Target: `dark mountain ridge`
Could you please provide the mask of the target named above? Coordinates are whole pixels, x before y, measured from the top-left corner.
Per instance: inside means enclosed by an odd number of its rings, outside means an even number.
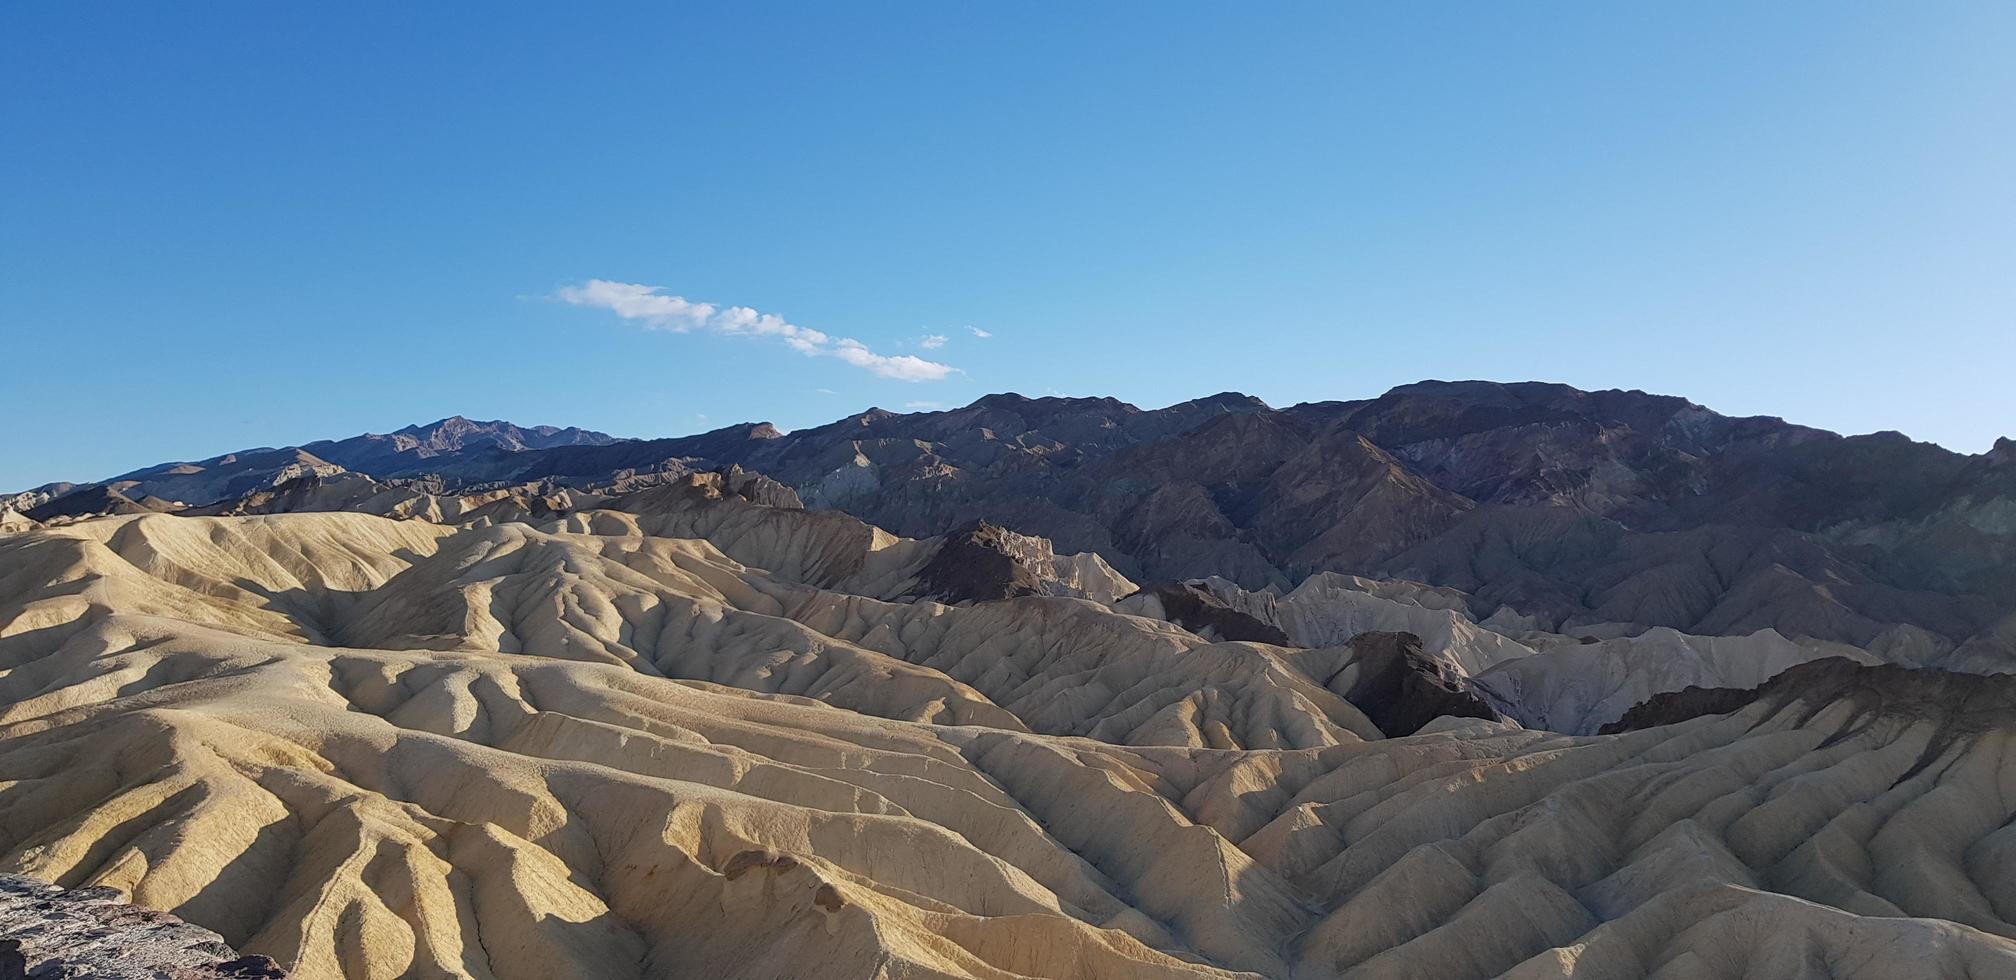
[[[487,483],[513,467],[513,455],[572,446],[603,446],[619,441],[607,434],[573,427],[536,426],[523,428],[507,421],[476,421],[454,416],[428,424],[409,426],[388,434],[368,433],[340,440],[322,440],[298,446],[246,449],[201,460],[167,462],[127,472],[100,483],[65,488],[66,494],[106,487],[136,499],[147,495],[194,506],[215,504],[272,488],[305,475],[327,476],[345,470],[383,479],[446,475],[458,483]]]
[[[505,420],[473,421],[458,415],[424,425],[409,426],[388,434],[366,434],[338,441],[320,441],[304,445],[301,449],[348,469],[380,476],[403,476],[426,470],[429,460],[466,454],[491,456],[579,445],[602,446],[619,441],[607,434],[573,427],[536,426],[520,427]]]
[[[809,507],[841,510],[896,533],[920,538],[983,522],[1050,539],[1060,552],[1094,551],[1136,581],[1167,582],[1218,575],[1249,588],[1288,587],[1322,570],[1413,580],[1466,592],[1473,616],[1513,615],[1549,631],[1617,623],[1719,634],[1765,629],[1939,656],[2016,610],[2016,443],[1972,457],[1889,433],[1847,437],[1769,417],[1727,418],[1685,399],[1636,391],[1583,391],[1560,384],[1424,381],[1373,398],[1276,408],[1231,391],[1152,410],[1111,399],[987,395],[960,409],[906,414],[874,409],[793,433],[751,422],[675,439],[621,440],[589,431],[450,418],[426,426],[140,470],[104,485],[126,496],[195,502],[198,494],[161,492],[186,486],[216,491],[215,503],[298,479],[297,491],[345,470],[382,482],[425,480],[430,491],[512,486],[603,487],[736,466],[789,486]],[[357,492],[299,499],[369,499]]]

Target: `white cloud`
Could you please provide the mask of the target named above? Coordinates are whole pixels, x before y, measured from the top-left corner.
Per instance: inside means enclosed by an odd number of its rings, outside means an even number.
[[[710,304],[693,304],[681,297],[663,295],[659,288],[595,279],[582,286],[563,286],[556,294],[559,299],[570,304],[608,309],[625,319],[641,319],[654,328],[684,332],[703,325],[717,310]]]
[[[825,395],[833,395],[837,393],[835,390],[827,388],[815,388],[814,393]]]
[[[905,409],[911,411],[932,411],[939,410],[944,407],[944,403],[936,401],[909,401],[904,404]]]
[[[912,382],[941,380],[955,372],[956,368],[910,355],[878,355],[853,339],[842,338],[825,347],[816,348],[794,344],[805,354],[834,356],[849,364],[866,369],[882,377]]]
[[[990,338],[994,335],[986,330],[970,325],[966,328],[974,337],[983,339]]]
[[[909,355],[879,355],[854,339],[833,337],[820,331],[795,325],[780,317],[739,306],[723,308],[666,294],[662,287],[592,279],[583,285],[561,287],[554,297],[572,305],[608,310],[625,320],[638,322],[646,328],[683,333],[697,330],[732,336],[774,337],[805,356],[829,356],[886,378],[914,382],[941,380],[958,371],[954,367]]]
[[[928,334],[923,337],[919,343],[920,347],[927,350],[933,350],[943,347],[946,343],[948,339],[944,334]]]

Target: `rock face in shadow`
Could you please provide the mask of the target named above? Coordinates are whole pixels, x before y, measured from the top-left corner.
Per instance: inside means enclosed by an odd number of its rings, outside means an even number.
[[[78,490],[50,500],[25,512],[24,517],[39,522],[48,522],[53,520],[104,515],[128,515],[158,512],[170,509],[148,501],[136,500],[110,487],[96,486]]]
[[[1853,705],[1856,724],[1881,719],[1932,723],[1938,728],[1932,743],[1939,748],[1953,739],[1988,731],[2016,716],[2016,674],[1983,675],[1922,668],[1861,664],[1845,658],[1823,658],[1787,668],[1756,689],[1690,687],[1680,691],[1659,694],[1630,709],[1619,720],[1600,729],[1604,735],[1674,724],[1703,716],[1729,714],[1761,701],[1775,711],[1801,702],[1817,706]]]
[[[936,555],[917,571],[916,593],[919,597],[950,603],[991,600],[1041,594],[1041,583],[1034,571],[1015,559],[1006,529],[982,522],[947,533]]]
[[[1679,691],[1660,693],[1629,709],[1616,721],[1601,726],[1598,734],[1612,734],[1668,725],[1702,716],[1727,714],[1738,710],[1756,701],[1760,694],[1760,688],[1707,688],[1691,686]]]
[[[1202,583],[1184,582],[1151,586],[1123,599],[1117,606],[1124,611],[1166,620],[1208,639],[1257,642],[1283,646],[1296,646],[1280,628],[1233,607]]]
[[[798,495],[791,488],[757,472],[747,470],[731,464],[719,471],[724,492],[731,493],[753,503],[776,508],[802,510],[804,506]]]
[[[129,905],[111,888],[64,889],[24,876],[0,873],[0,980],[274,980],[288,976],[271,958],[258,955],[241,957],[214,932],[185,922],[171,914]]]
[[[1501,721],[1505,718],[1470,690],[1466,681],[1444,664],[1424,654],[1420,639],[1410,633],[1388,632],[1359,633],[1350,643],[1357,675],[1343,696],[1363,712],[1390,738],[1412,734],[1436,718],[1446,716]]]
[[[954,604],[1033,596],[1086,597],[1109,602],[1133,587],[1092,555],[1058,556],[1048,541],[1020,534],[986,522],[978,522],[949,532],[936,540],[932,555],[916,570],[914,582],[906,596]]]

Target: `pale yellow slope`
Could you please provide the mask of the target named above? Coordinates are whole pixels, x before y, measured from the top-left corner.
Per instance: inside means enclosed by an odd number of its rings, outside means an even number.
[[[1235,747],[1313,747],[1379,735],[1362,714],[1275,650],[1248,644],[1208,644],[1169,624],[1120,615],[1083,599],[1031,598],[967,606],[889,602],[804,585],[728,558],[709,541],[626,534],[548,533],[520,523],[452,528],[349,514],[307,514],[251,518],[185,518],[163,515],[99,520],[0,542],[0,567],[15,567],[24,587],[0,594],[0,612],[47,626],[51,641],[93,614],[146,612],[262,636],[352,647],[489,651],[625,665],[640,672],[810,697],[879,717],[1096,736],[1114,742]],[[808,532],[778,535],[769,559],[805,572]],[[820,515],[745,506],[730,511],[852,532]],[[744,553],[760,553],[737,526]]]

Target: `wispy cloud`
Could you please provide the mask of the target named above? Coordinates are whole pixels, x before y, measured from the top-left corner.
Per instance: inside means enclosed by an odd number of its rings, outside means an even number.
[[[966,328],[974,337],[983,339],[990,338],[994,335],[991,332],[971,325]]]
[[[833,395],[837,393],[835,390],[821,387],[813,389],[814,393],[824,395]]]
[[[634,321],[649,329],[683,332],[702,331],[731,336],[770,337],[807,356],[831,357],[886,378],[914,382],[942,380],[959,369],[911,355],[881,355],[852,338],[834,337],[820,331],[795,325],[780,317],[740,306],[722,307],[667,294],[662,287],[593,279],[584,284],[559,288],[554,297],[572,305],[608,310],[626,321]]]
[[[909,401],[904,404],[905,409],[911,411],[934,411],[944,408],[944,403],[937,401]]]
[[[920,347],[927,350],[934,350],[943,347],[947,342],[948,338],[942,334],[926,334],[919,342]]]

